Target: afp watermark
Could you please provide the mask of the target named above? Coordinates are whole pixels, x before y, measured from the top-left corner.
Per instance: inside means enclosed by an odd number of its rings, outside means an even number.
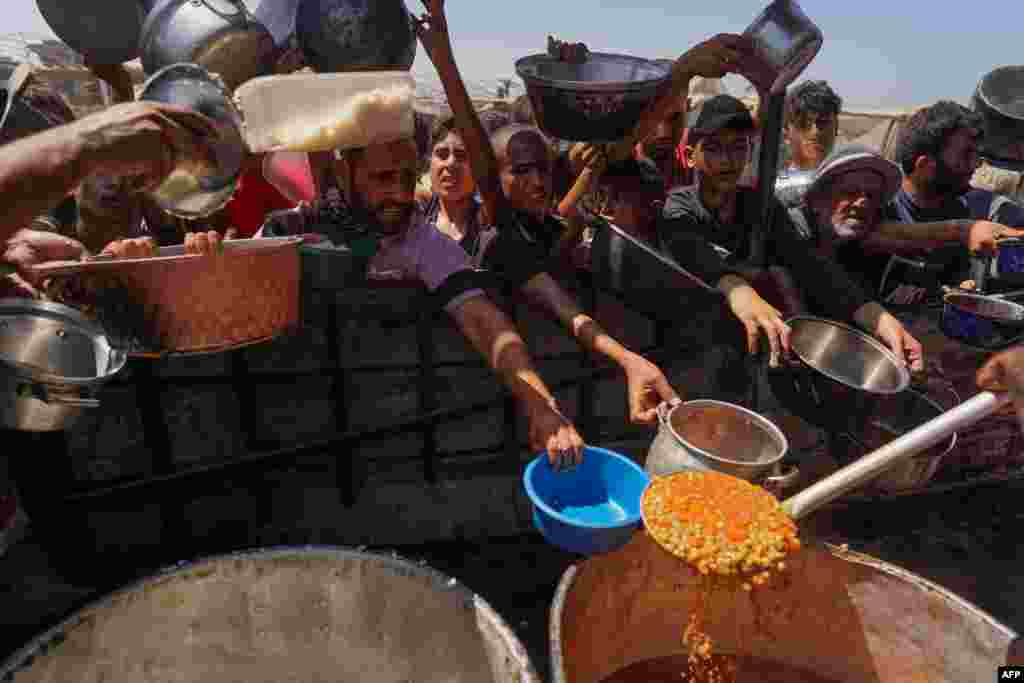
[[[998,668],[997,680],[998,682],[1009,681],[1016,681],[1024,683],[1024,666],[1004,666]]]

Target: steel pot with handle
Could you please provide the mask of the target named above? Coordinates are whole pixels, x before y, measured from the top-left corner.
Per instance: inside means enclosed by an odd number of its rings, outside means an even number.
[[[140,41],[141,60],[146,73],[153,74],[170,65],[180,63],[195,63],[218,75],[230,90],[252,78],[271,73],[278,50],[270,33],[247,9],[242,0],[159,0],[149,12],[142,27]]]
[[[780,463],[788,451],[788,441],[780,429],[763,416],[736,405],[714,400],[696,400],[683,403],[677,400],[670,403],[662,403],[658,408],[659,430],[648,452],[645,469],[650,476],[663,476],[685,470],[713,470],[758,483],[778,492],[796,482],[800,472],[794,466],[781,469]]]
[[[43,432],[65,430],[79,417],[83,409],[98,407],[97,390],[123,367],[127,358],[124,352],[112,347],[103,329],[72,308],[59,304],[22,299],[2,299],[0,303],[0,399],[0,418],[3,427],[24,431]]]

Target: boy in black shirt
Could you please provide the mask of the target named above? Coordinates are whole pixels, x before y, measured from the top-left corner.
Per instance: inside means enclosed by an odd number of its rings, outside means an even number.
[[[679,264],[725,293],[730,308],[747,330],[749,350],[754,353],[760,333],[767,337],[774,358],[789,348],[789,329],[778,310],[763,299],[750,285],[751,269],[745,262],[749,256],[750,230],[763,217],[756,214],[756,191],[737,185],[749,157],[755,123],[744,104],[731,96],[721,95],[706,102],[689,136],[685,160],[696,172],[697,184],[674,190],[668,195],[659,227],[660,242]],[[776,204],[773,224],[767,228],[768,262],[788,268],[808,305],[820,315],[842,321],[851,321],[880,338],[903,359],[921,366],[920,357],[907,359],[904,350],[912,340],[902,325],[869,297],[840,266],[808,249],[797,237],[784,208]]]

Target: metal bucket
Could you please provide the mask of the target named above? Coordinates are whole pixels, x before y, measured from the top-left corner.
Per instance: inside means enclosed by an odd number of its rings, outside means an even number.
[[[314,680],[439,683],[540,683],[523,647],[507,624],[484,600],[453,580],[427,567],[393,557],[331,547],[283,547],[218,556],[172,568],[102,598],[33,640],[0,666],[0,680],[27,681],[51,680],[72,681],[101,680],[124,683],[146,680],[179,680],[201,683],[310,681]]]
[[[704,628],[718,653],[763,659],[840,683],[906,683],[914,680],[936,683],[992,680],[997,667],[1003,664],[1015,633],[972,604],[921,577],[868,556],[813,544],[787,560],[788,579],[753,592],[714,593],[707,603]],[[550,644],[554,683],[597,683],[631,664],[686,652],[682,636],[700,595],[695,574],[641,532],[621,550],[587,560],[568,569],[561,579],[551,611]]]

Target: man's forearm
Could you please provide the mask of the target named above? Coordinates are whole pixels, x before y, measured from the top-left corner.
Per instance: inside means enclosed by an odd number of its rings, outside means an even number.
[[[953,242],[966,242],[966,235],[974,221],[968,220],[951,220],[947,221],[918,223],[888,222],[882,222],[872,236],[878,238],[874,243],[879,246],[886,244],[895,245],[901,242],[914,242],[921,248],[932,248]]]
[[[19,230],[30,224],[33,218],[48,211],[67,197],[87,175],[83,159],[84,147],[76,136],[70,133],[65,125],[0,147],[0,197],[4,197],[5,209],[0,224],[0,240],[5,240]]]
[[[534,368],[527,352],[525,343],[511,322],[493,303],[481,296],[467,299],[452,315],[463,334],[484,358],[517,400],[525,407],[539,401],[550,404],[554,402],[554,398]]]
[[[578,304],[546,273],[541,273],[533,278],[524,286],[524,290],[529,298],[555,316],[561,323],[567,327],[573,336],[587,351],[605,356],[621,365],[629,358],[631,352],[611,336],[593,319],[582,311]]]

